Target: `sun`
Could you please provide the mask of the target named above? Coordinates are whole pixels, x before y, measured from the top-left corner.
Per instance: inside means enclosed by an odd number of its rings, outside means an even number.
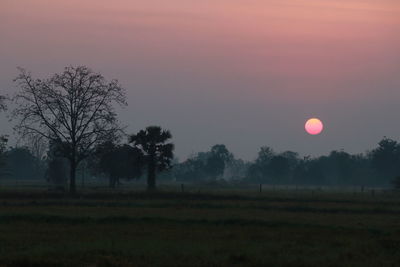
[[[310,118],[305,124],[305,129],[308,134],[312,135],[316,135],[320,134],[323,130],[324,127],[322,122],[320,119],[316,118]]]

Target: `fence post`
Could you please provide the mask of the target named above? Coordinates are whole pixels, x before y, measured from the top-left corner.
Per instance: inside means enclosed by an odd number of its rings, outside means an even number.
[[[181,191],[183,194],[184,190],[184,184],[181,184]]]
[[[262,190],[262,184],[260,184],[259,187],[259,191],[261,194]]]

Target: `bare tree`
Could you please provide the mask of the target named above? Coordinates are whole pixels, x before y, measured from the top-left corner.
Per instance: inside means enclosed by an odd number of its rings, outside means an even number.
[[[69,160],[70,168],[70,193],[76,192],[76,171],[80,162],[88,156],[96,144],[109,140],[121,130],[113,105],[115,103],[121,106],[127,105],[125,98],[125,91],[119,84],[117,80],[108,81],[101,75],[84,66],[66,67],[62,73],[54,75],[50,78],[45,80],[33,79],[31,74],[20,68],[20,75],[15,79],[21,90],[14,98],[17,106],[13,112],[13,118],[17,119],[18,123],[15,128],[17,132],[23,136],[32,135],[39,135],[53,142],[60,144],[62,155]]]
[[[46,154],[48,146],[47,141],[42,135],[41,135],[35,134],[37,135],[31,135],[25,139],[25,145],[30,151],[34,157],[40,160],[44,158]]]
[[[8,136],[4,135],[0,135],[0,167],[3,167],[4,163],[4,155],[6,150],[6,146],[8,141]],[[3,111],[5,111],[7,108],[6,103],[5,105],[6,97],[1,95],[0,96],[0,112]]]

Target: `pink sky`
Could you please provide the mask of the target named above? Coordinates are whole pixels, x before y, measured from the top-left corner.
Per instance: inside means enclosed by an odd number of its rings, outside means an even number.
[[[125,0],[105,1],[3,0],[0,4],[0,85],[8,94],[13,91],[12,79],[16,76],[16,65],[25,67],[40,77],[59,71],[66,65],[85,64],[111,78],[118,78],[127,89],[130,106],[121,113],[121,118],[133,132],[149,124],[160,124],[174,132],[178,155],[183,158],[192,152],[206,149],[216,143],[224,143],[239,156],[252,159],[261,145],[270,145],[278,150],[292,149],[305,154],[318,154],[341,148],[354,152],[361,152],[375,145],[384,135],[399,139],[400,131],[397,103],[400,99],[400,2],[396,0],[241,0],[155,0],[137,1]],[[306,136],[303,126],[306,119],[314,116],[321,117],[327,129],[319,137]],[[2,125],[12,126],[3,119]]]

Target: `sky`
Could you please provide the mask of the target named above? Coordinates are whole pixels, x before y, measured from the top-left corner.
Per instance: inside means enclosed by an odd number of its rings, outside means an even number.
[[[253,160],[261,146],[271,146],[277,151],[293,150],[303,155],[317,156],[341,149],[353,153],[360,153],[372,148],[385,136],[400,140],[400,2],[396,0],[150,0],[143,1],[127,0],[0,0],[0,94],[13,95],[18,89],[12,80],[17,76],[17,66],[28,68],[36,78],[46,78],[70,65],[86,65],[109,79],[117,78],[127,91],[128,107],[119,110],[120,121],[133,133],[149,125],[159,125],[172,131],[178,158],[183,159],[196,152],[208,150],[212,145],[222,143],[237,156],[247,160]],[[324,123],[324,132],[316,136],[307,135],[303,125],[309,117],[319,117]],[[5,114],[0,114],[1,133],[13,136],[12,127]]]

